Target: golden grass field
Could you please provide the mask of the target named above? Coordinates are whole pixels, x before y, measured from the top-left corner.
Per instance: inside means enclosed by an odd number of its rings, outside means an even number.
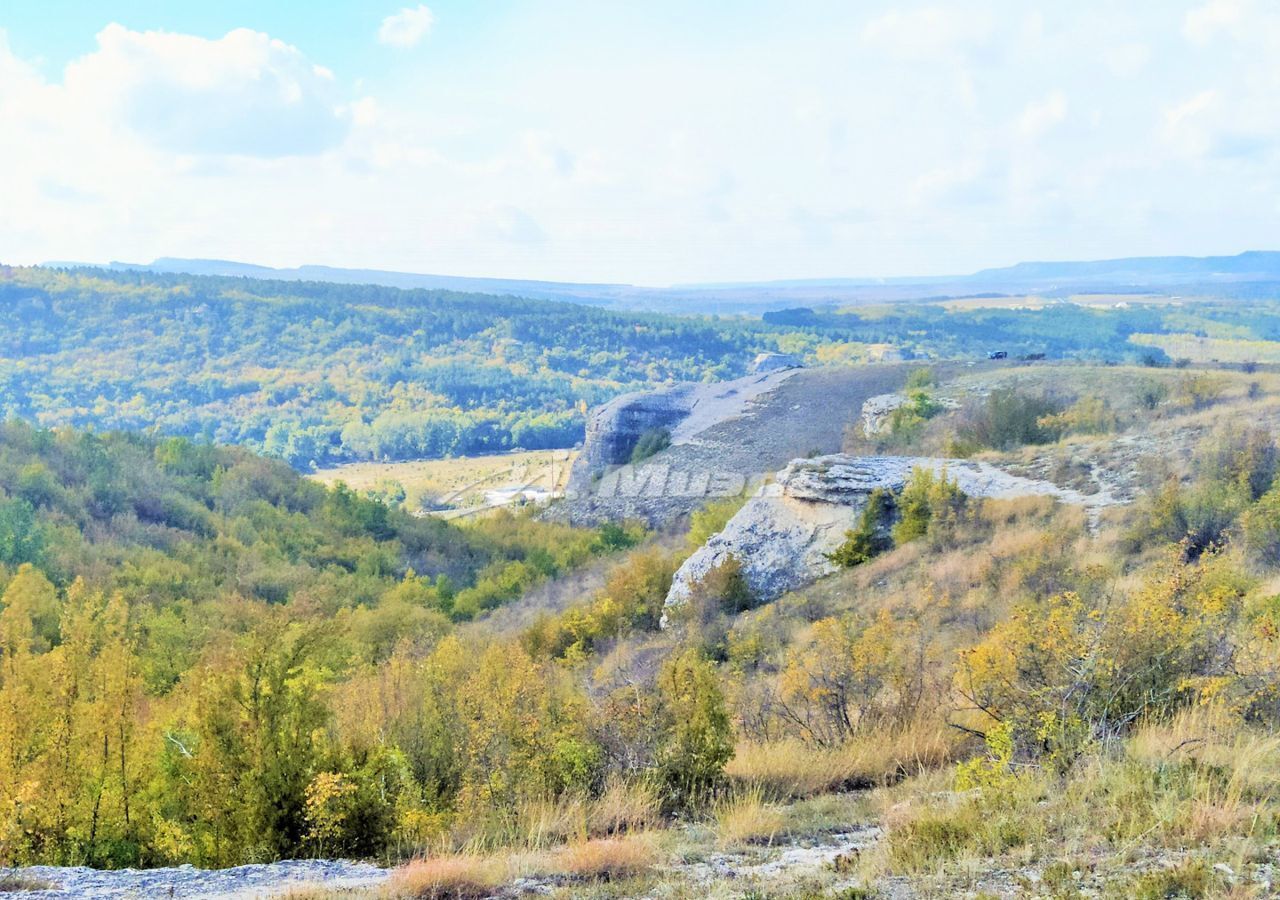
[[[445,507],[469,509],[485,505],[485,493],[525,487],[542,490],[561,491],[565,488],[576,450],[552,450],[524,451],[471,457],[393,462],[361,462],[318,470],[311,477],[329,486],[340,481],[357,491],[373,491],[386,495],[397,493],[395,485],[403,489],[405,508],[414,511]]]
[[[1234,363],[1252,362],[1263,363],[1280,363],[1280,342],[1272,341],[1206,337],[1190,334],[1156,334],[1136,333],[1130,336],[1130,342],[1138,345],[1157,347],[1165,351],[1170,357],[1187,359],[1195,363],[1215,362]]]

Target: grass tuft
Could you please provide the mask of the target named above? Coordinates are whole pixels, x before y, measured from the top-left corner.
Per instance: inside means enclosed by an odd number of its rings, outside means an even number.
[[[784,810],[767,802],[763,790],[757,786],[737,791],[719,802],[714,809],[718,839],[722,845],[771,844],[787,830],[787,816]]]

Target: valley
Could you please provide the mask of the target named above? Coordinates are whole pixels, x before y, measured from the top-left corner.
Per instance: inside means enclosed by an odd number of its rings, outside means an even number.
[[[6,523],[27,515],[34,545],[0,533],[6,571],[1,624],[13,673],[0,686],[0,701],[58,708],[59,685],[79,685],[69,732],[13,731],[35,754],[0,780],[15,786],[70,758],[65,810],[96,819],[104,843],[81,844],[56,823],[10,807],[31,838],[7,845],[13,862],[177,863],[229,866],[272,857],[368,858],[376,867],[308,866],[102,877],[102,891],[190,891],[302,897],[666,896],[891,897],[1036,894],[1037,885],[1074,885],[1080,896],[1113,896],[1159,884],[1210,884],[1259,893],[1273,876],[1277,837],[1258,818],[1280,813],[1267,781],[1280,759],[1267,729],[1275,691],[1273,630],[1275,428],[1280,427],[1280,375],[1259,369],[966,361],[777,370],[705,387],[632,394],[595,411],[577,462],[559,455],[556,479],[572,478],[562,499],[451,523],[409,516],[398,489],[462,493],[482,507],[489,485],[525,480],[551,451],[419,463],[369,464],[324,473],[328,487],[246,453],[167,439],[81,436],[7,425],[0,462]],[[694,467],[744,472],[721,496],[672,490],[670,474]],[[281,800],[217,787],[242,776],[291,779],[296,813],[267,813]],[[126,762],[123,778],[99,767],[89,752],[104,723]],[[90,884],[94,874],[30,866],[16,871],[32,883]],[[632,463],[650,420],[656,410],[671,438]],[[1151,780],[1171,752],[1185,758],[1176,781]],[[246,692],[264,676],[280,698],[258,707]],[[278,730],[295,715],[316,724],[307,736]],[[1064,674],[1107,661],[1079,687]],[[78,680],[122,670],[123,681]]]
[[[402,505],[413,513],[431,513],[444,519],[505,506],[518,506],[525,502],[544,503],[564,493],[577,451],[552,449],[543,451],[513,451],[508,453],[417,461],[352,463],[315,471],[311,478],[330,487],[341,482],[356,491],[375,495],[393,505]]]
[[[430,0],[283,2],[9,0],[0,19],[0,900],[1262,900],[1280,897],[1280,248],[1280,4],[1263,0],[649,3]]]

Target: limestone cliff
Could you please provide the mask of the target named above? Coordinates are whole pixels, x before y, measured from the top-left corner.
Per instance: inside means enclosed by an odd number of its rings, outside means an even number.
[[[855,457],[839,454],[793,461],[744,505],[721,532],[713,537],[683,564],[676,574],[666,601],[668,609],[688,601],[694,586],[729,555],[737,557],[751,591],[760,603],[772,600],[836,570],[826,557],[840,544],[874,489],[879,488],[895,493],[901,490],[917,466],[948,475],[969,496],[999,498],[1044,495],[1088,507],[1115,502],[1106,495],[1086,496],[1047,482],[1019,477],[982,462],[915,457]]]
[[[797,371],[793,366],[750,375],[732,381],[708,384],[684,383],[660,389],[623,395],[593,410],[588,418],[583,449],[574,463],[567,494],[580,498],[593,494],[598,481],[614,467],[627,465],[638,440],[647,431],[657,428],[668,429],[673,447],[695,443],[706,430],[725,421],[742,417],[752,404],[771,392]]]

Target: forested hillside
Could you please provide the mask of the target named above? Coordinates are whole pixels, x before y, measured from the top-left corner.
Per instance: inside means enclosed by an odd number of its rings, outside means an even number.
[[[317,772],[366,772],[363,790],[392,790],[381,780],[408,778],[406,757],[374,754],[324,737],[333,687],[363,667],[383,663],[403,642],[435,641],[459,621],[512,599],[532,585],[636,540],[622,527],[590,532],[503,515],[466,528],[408,515],[343,489],[327,489],[249,451],[132,435],[41,431],[15,423],[0,425],[0,832],[0,862],[39,860],[117,865],[171,859],[234,860],[298,852],[303,845],[307,793]],[[385,830],[370,824],[371,849],[386,839]]]
[[[624,390],[672,380],[713,379],[741,374],[756,351],[773,347],[770,328],[698,319],[619,314],[573,304],[441,291],[405,291],[384,287],[84,270],[0,269],[0,415],[82,427],[144,429],[246,445],[298,466],[347,459],[416,457],[570,446],[581,437],[584,409]]]
[[[1204,301],[1191,310],[1156,298],[1149,304],[1016,303],[998,298],[843,309],[821,306],[770,313],[759,319],[621,313],[553,301],[371,286],[135,272],[0,267],[0,416],[81,428],[145,430],[250,447],[300,468],[359,459],[403,459],[570,446],[582,437],[585,409],[621,392],[678,380],[713,380],[741,375],[757,352],[781,349],[814,364],[864,362],[886,351],[919,358],[982,358],[988,350],[1101,360],[1167,362],[1185,347],[1197,356],[1263,360],[1279,358],[1280,312],[1273,301]]]

